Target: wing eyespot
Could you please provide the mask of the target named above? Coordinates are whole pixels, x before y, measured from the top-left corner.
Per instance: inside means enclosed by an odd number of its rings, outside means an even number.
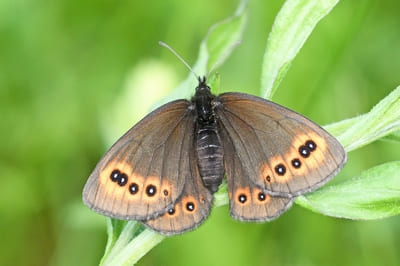
[[[121,187],[127,184],[128,180],[128,176],[124,173],[117,169],[114,169],[110,175],[110,178],[112,182],[116,182]]]
[[[243,204],[247,201],[247,196],[244,194],[240,194],[238,197],[238,201]]]
[[[188,202],[187,201],[186,206],[187,211],[192,212],[195,210],[195,204],[192,202]]]
[[[263,192],[259,192],[257,197],[260,202],[265,201],[266,200],[266,196]]]
[[[294,158],[291,162],[291,163],[294,168],[299,169],[301,166],[302,165],[300,160],[298,158]]]
[[[316,143],[312,140],[308,140],[307,142],[306,140],[305,146],[308,147],[308,148],[311,152],[315,150],[317,147]]]
[[[133,195],[137,194],[139,190],[139,188],[138,184],[134,183],[131,183],[129,187],[129,192]]]
[[[163,195],[166,196],[170,195],[169,194],[169,191],[166,189],[163,190]]]
[[[191,213],[194,212],[197,208],[197,199],[195,197],[191,196],[187,196],[183,198],[182,202],[182,206],[184,206],[183,210],[189,212],[187,213]]]
[[[311,152],[310,150],[307,146],[303,145],[299,147],[299,152],[300,156],[302,156],[304,158],[308,158],[310,156]]]
[[[110,177],[111,181],[116,182],[118,182],[119,177],[121,173],[118,169],[115,169],[115,171],[114,169],[110,175]]]
[[[280,176],[281,176],[285,175],[286,171],[286,167],[281,163],[275,166],[275,172]]]
[[[304,158],[308,158],[311,154],[311,153],[315,151],[317,147],[316,143],[312,140],[307,140],[303,146],[302,144],[299,148],[299,154]]]
[[[172,208],[168,210],[168,214],[170,215],[174,215],[175,213],[175,208]]]
[[[118,185],[123,186],[125,186],[127,184],[128,180],[128,178],[126,174],[124,173],[123,173],[119,176]]]
[[[146,192],[147,196],[152,197],[156,194],[157,190],[156,186],[151,184],[146,187]]]

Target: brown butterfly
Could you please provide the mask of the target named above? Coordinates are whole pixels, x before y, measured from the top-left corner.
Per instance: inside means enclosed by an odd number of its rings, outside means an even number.
[[[209,215],[213,198],[225,174],[227,179],[231,216],[242,221],[268,221],[278,217],[290,207],[295,197],[316,189],[330,180],[344,165],[347,159],[346,153],[340,143],[322,128],[296,112],[264,99],[243,93],[226,93],[216,96],[212,95],[205,79],[200,79],[194,96],[191,101],[177,100],[164,105],[149,114],[127,132],[107,151],[90,176],[83,191],[83,202],[92,209],[104,215],[119,219],[138,220],[154,230],[166,235],[178,234],[196,228]]]

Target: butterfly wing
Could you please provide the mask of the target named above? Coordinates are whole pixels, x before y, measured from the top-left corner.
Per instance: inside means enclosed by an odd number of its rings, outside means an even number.
[[[110,148],[97,165],[86,183],[83,194],[83,202],[97,212],[114,218],[125,219],[145,220],[156,217],[164,213],[173,206],[182,193],[185,185],[186,177],[192,173],[188,163],[191,146],[188,140],[192,138],[194,128],[193,114],[189,107],[190,103],[184,100],[179,100],[167,104],[159,108],[148,115],[126,133]]]
[[[154,219],[143,222],[145,225],[165,235],[170,235],[179,234],[194,229],[202,223],[209,215],[212,203],[212,193],[204,186],[200,175],[193,145],[195,144],[193,135],[183,140],[188,142],[186,146],[192,144],[189,155],[189,160],[184,162],[187,164],[185,168],[190,168],[190,172],[188,173],[183,193],[180,198],[175,204],[175,206],[162,215]]]
[[[292,205],[292,198],[271,196],[254,184],[247,173],[245,172],[241,161],[237,153],[230,137],[221,122],[218,129],[220,134],[224,151],[224,161],[226,178],[227,179],[230,203],[230,213],[233,218],[243,221],[268,221],[278,217]]]
[[[232,142],[234,149],[242,163],[243,171],[250,180],[260,188],[267,191],[270,195],[288,197],[299,195],[316,189],[331,179],[344,165],[347,159],[346,153],[340,143],[323,129],[308,119],[297,113],[272,102],[250,95],[239,93],[224,93],[214,99],[215,111],[222,127],[227,133]]]

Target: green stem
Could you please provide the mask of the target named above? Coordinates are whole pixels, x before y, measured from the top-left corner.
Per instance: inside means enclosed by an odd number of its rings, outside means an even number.
[[[109,254],[102,262],[101,265],[105,266],[126,265],[133,265],[138,261],[148,252],[165,238],[165,237],[149,229],[146,229],[137,235],[132,238],[132,235],[134,235],[134,231],[138,229],[137,227],[142,225],[135,221],[130,221],[132,222],[128,222]]]

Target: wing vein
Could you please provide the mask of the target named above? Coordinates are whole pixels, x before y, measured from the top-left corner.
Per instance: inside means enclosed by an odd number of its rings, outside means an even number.
[[[245,146],[244,142],[241,135],[239,134],[238,133],[236,129],[229,120],[225,117],[226,122],[230,125],[232,129],[238,137],[243,146]],[[232,140],[232,137],[230,131],[226,129],[226,128],[223,121],[221,121],[225,129],[225,130],[229,136],[231,140]],[[232,141],[232,145],[235,151],[235,155],[236,154],[239,156],[237,152],[237,150],[235,146]],[[242,170],[243,168],[246,173],[247,171],[247,175],[250,176],[250,175],[247,170],[248,169],[244,169],[243,165],[241,162],[242,168]],[[251,157],[247,149],[244,150],[249,158]],[[254,167],[253,163],[250,160],[250,162],[253,166]],[[224,115],[226,116],[225,113]],[[222,112],[223,114],[223,111]]]

